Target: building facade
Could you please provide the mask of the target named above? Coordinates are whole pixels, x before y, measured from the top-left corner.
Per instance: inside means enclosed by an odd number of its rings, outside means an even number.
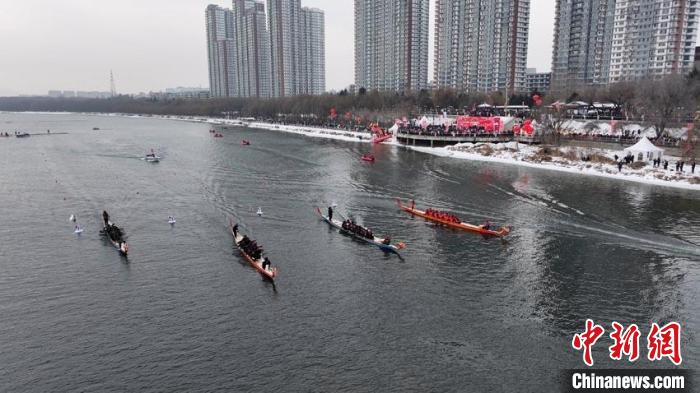
[[[429,29],[429,0],[355,0],[355,83],[358,88],[397,91],[424,89],[428,87],[428,51]]]
[[[234,89],[235,83],[233,58],[235,51],[233,35],[233,14],[230,10],[214,5],[209,5],[206,9],[205,13],[207,34],[207,40],[209,75],[210,91],[212,97],[229,97],[234,96]]]
[[[557,88],[562,88],[585,85],[593,85],[606,84],[608,81],[614,17],[615,0],[557,0],[552,67],[552,87]]]
[[[551,82],[551,72],[542,72],[538,73],[535,68],[527,68],[526,71],[526,90],[523,92],[532,93],[536,92],[539,93],[545,93],[549,91]]]
[[[232,11],[234,19],[235,55],[235,65],[236,91],[235,97],[250,97],[269,98],[271,94],[271,78],[269,42],[269,36],[266,23],[265,7],[263,3],[251,0],[233,0],[233,6]]]
[[[696,1],[676,0],[618,0],[615,6],[615,21],[612,42],[610,73],[610,83],[651,78],[657,78],[671,74],[682,74],[691,71],[693,67],[699,9]]]
[[[293,96],[307,94],[322,94],[325,90],[325,16],[322,10],[314,8],[302,8],[299,0],[267,0],[268,8],[268,23],[270,36],[272,87],[272,94],[276,97]]]
[[[323,11],[317,8],[309,8],[303,7],[301,14],[301,21],[300,74],[300,86],[299,94],[308,95],[318,95],[325,92],[325,16]]]
[[[435,20],[435,49],[434,63],[436,88],[452,88],[465,91],[479,91],[483,92],[502,91],[512,94],[526,90],[526,69],[529,23],[529,0],[437,0]]]
[[[692,69],[697,23],[699,17],[697,1],[691,0],[557,0],[552,70],[552,89],[569,88],[585,85],[601,85],[623,81],[662,77],[666,75],[686,73]]]

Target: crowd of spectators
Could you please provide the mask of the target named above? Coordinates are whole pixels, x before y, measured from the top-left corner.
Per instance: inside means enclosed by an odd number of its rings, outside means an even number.
[[[444,126],[430,125],[424,128],[420,126],[412,125],[408,125],[399,127],[399,134],[420,135],[443,137],[480,137],[496,135],[505,135],[503,136],[513,135],[512,131],[508,131],[496,133],[492,133],[488,132],[483,128],[472,127],[467,129],[459,129],[454,125],[447,127]]]

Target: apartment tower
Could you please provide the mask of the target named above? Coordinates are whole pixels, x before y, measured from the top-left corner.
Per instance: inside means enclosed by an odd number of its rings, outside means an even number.
[[[437,0],[435,20],[435,48],[434,65],[436,86],[442,88],[451,88],[463,91],[477,91],[484,92],[501,91],[510,94],[526,90],[526,69],[529,23],[529,0]]]
[[[428,51],[429,29],[429,0],[355,0],[355,84],[360,88],[395,91],[416,90],[428,88]]]

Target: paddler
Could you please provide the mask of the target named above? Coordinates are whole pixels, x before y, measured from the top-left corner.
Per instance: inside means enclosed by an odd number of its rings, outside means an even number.
[[[486,230],[490,230],[491,226],[491,222],[488,220],[486,220],[482,225],[482,229]]]
[[[329,206],[328,209],[328,219],[331,220],[332,220],[333,216],[333,210],[331,206]]]

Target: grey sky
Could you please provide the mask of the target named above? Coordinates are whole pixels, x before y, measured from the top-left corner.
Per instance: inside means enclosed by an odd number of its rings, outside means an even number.
[[[156,90],[179,86],[208,86],[204,9],[210,3],[230,7],[230,1],[210,0],[0,0],[0,95],[25,94],[46,94],[49,89],[68,90],[109,90],[109,71],[113,68],[118,91],[128,93]],[[302,5],[322,8],[326,14],[326,43],[327,89],[340,89],[352,83],[354,78],[353,29],[353,0],[302,0]],[[550,70],[555,0],[532,0],[531,7],[528,67]]]

